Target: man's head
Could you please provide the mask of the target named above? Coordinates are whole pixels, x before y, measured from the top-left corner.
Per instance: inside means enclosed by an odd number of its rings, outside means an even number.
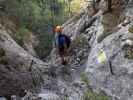
[[[54,28],[54,32],[57,33],[61,33],[62,31],[62,30],[61,26],[57,26]]]

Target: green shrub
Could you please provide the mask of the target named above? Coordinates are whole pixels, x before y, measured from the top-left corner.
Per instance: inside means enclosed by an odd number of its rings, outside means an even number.
[[[83,96],[83,100],[110,100],[110,98],[104,94],[102,93],[98,94],[93,92],[93,91],[88,89],[84,94]]]
[[[22,46],[23,46],[24,42],[24,38],[26,37],[29,38],[29,33],[28,29],[24,28],[26,27],[22,27],[18,29],[16,34],[15,35],[15,39],[18,44]]]
[[[114,13],[116,11],[113,11],[113,13],[109,13],[103,15],[102,18],[101,22],[103,26],[104,31],[102,32],[104,33],[108,33],[106,32],[112,31],[112,29],[116,27],[119,23],[120,19],[120,14],[118,13]]]
[[[81,73],[80,78],[82,82],[84,82],[88,87],[89,85],[89,80],[85,73]]]
[[[4,55],[6,54],[4,50],[4,49],[0,48],[0,57],[6,56]]]
[[[132,33],[133,33],[133,25],[129,26],[128,31]]]
[[[0,64],[6,65],[7,64],[7,60],[5,56],[6,55],[6,51],[5,53],[4,49],[0,48]]]
[[[109,100],[111,99],[102,92],[99,93],[99,94],[92,91],[91,87],[89,85],[89,80],[85,73],[81,73],[80,77],[82,82],[83,82],[87,85],[87,89],[84,93],[82,99],[83,100]]]
[[[19,28],[16,33],[14,38],[19,45],[23,46],[24,42],[23,39],[26,38],[26,37],[28,33],[27,31],[29,30],[33,32],[37,35],[39,35],[38,38],[40,42],[38,46],[36,48],[38,54],[43,58],[45,58],[50,52],[52,48],[52,41],[53,37],[54,36],[50,35],[52,31],[52,27],[55,25],[59,25],[63,24],[66,20],[68,20],[70,13],[74,13],[79,11],[80,7],[80,0],[72,0],[68,1],[60,0],[2,0],[4,1],[0,2],[0,5],[3,5],[5,8],[5,12],[4,12],[9,18],[9,19],[13,21],[17,26],[16,28]],[[70,6],[70,10],[69,8],[68,6]],[[24,26],[26,27],[21,27]]]
[[[3,58],[0,58],[0,64],[7,65],[8,63],[6,58],[5,57],[1,57]]]
[[[53,36],[50,34],[46,33],[42,33],[41,35],[40,33],[39,40],[40,41],[38,46],[35,47],[35,49],[37,52],[40,58],[46,58],[46,56],[48,56],[52,49]]]
[[[64,100],[68,100],[68,96],[66,96],[65,95]]]

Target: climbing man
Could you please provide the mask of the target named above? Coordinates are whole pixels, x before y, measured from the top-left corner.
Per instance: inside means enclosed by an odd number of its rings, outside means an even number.
[[[68,61],[67,57],[68,55],[68,53],[70,49],[68,48],[70,48],[70,44],[71,42],[70,37],[66,36],[68,35],[62,34],[62,30],[61,26],[57,26],[54,28],[55,38],[55,46],[57,47],[59,55],[60,55],[62,62],[63,65],[66,65]]]

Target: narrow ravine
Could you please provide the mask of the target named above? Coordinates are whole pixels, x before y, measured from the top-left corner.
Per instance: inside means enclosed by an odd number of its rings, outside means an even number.
[[[89,4],[88,7],[80,9],[80,11],[62,25],[62,33],[71,37],[71,46],[70,51],[68,56],[69,58],[67,65],[61,65],[61,59],[55,46],[49,48],[52,48],[51,52],[47,58],[43,58],[45,54],[43,51],[44,48],[37,49],[41,51],[43,55],[39,58],[38,54],[34,48],[34,44],[38,45],[38,41],[32,38],[28,40],[23,41],[23,39],[19,37],[19,43],[13,36],[17,30],[13,31],[12,32],[12,28],[5,27],[0,18],[0,96],[4,97],[8,100],[11,100],[11,96],[12,97],[16,98],[12,100],[133,100],[133,36],[133,0],[112,0],[113,4],[111,13],[107,11],[107,5],[108,1],[102,0],[98,0],[96,3],[96,8],[97,12],[93,16],[92,8]],[[30,35],[34,34],[31,32],[26,30]],[[43,41],[47,44],[48,41]],[[31,43],[34,41],[37,43]],[[50,53],[50,50],[46,51]],[[1,97],[0,100],[4,100]]]
[[[57,100],[67,100],[64,98],[67,98],[69,100],[81,100],[83,98],[83,94],[86,90],[86,86],[84,82],[82,81],[81,80],[81,75],[85,72],[87,59],[90,51],[90,46],[88,42],[89,34],[91,34],[95,32],[96,30],[95,26],[97,22],[93,24],[94,25],[90,27],[90,32],[87,34],[84,33],[78,36],[78,33],[76,37],[72,42],[72,47],[71,52],[69,56],[70,56],[70,60],[67,66],[66,64],[65,66],[60,64],[60,61],[58,61],[59,57],[58,54],[54,48],[53,50],[50,56],[51,59],[48,60],[50,64],[52,61],[52,65],[51,69],[53,72],[55,76],[53,77],[51,77],[51,81],[50,84],[52,84],[48,87],[54,87],[53,83],[54,84],[56,84],[56,88],[55,90],[51,89],[47,90],[47,89],[42,89],[41,93],[39,95],[43,97],[41,98],[48,98],[45,100],[53,100],[51,96],[51,99],[48,95],[49,98],[46,97],[47,93],[51,93],[49,95],[52,93],[57,95],[56,96]],[[74,32],[73,35],[74,36],[75,36]],[[94,20],[89,20],[92,21],[93,21]],[[50,92],[45,92],[48,91]],[[92,23],[94,22],[90,22]],[[92,40],[91,42],[93,42]],[[45,88],[45,86],[43,87]],[[54,100],[56,100],[55,98]],[[58,99],[59,98],[61,99]]]

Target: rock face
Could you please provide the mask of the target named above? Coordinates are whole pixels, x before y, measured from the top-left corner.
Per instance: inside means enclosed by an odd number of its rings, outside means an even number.
[[[67,22],[62,25],[63,29],[63,33],[68,35],[72,37],[71,51],[69,55],[69,63],[65,66],[60,64],[60,58],[57,53],[57,52],[54,48],[47,60],[44,62],[34,57],[27,52],[14,41],[6,30],[0,24],[0,96],[8,97],[12,95],[23,96],[24,94],[24,90],[32,90],[39,85],[41,88],[41,92],[35,95],[27,91],[27,95],[22,100],[40,100],[38,99],[45,100],[84,100],[83,97],[84,93],[88,87],[81,80],[81,73],[85,71],[85,75],[87,76],[87,81],[90,86],[94,91],[98,92],[102,91],[108,95],[112,97],[112,100],[133,100],[133,67],[132,69],[133,64],[133,60],[126,58],[124,54],[123,43],[126,39],[133,39],[133,33],[129,32],[128,28],[130,24],[128,23],[123,26],[116,22],[115,24],[118,28],[112,32],[102,39],[101,43],[98,43],[97,40],[100,32],[104,32],[104,28],[102,22],[98,14],[92,17],[88,13],[87,9],[82,11]],[[126,13],[131,17],[133,13],[132,12],[132,8],[129,6]],[[133,21],[132,18],[128,18],[129,22]],[[132,0],[130,0],[131,5]],[[44,84],[39,84],[42,82]]]
[[[132,72],[133,60],[128,59],[124,57],[124,51],[123,51],[121,46],[122,41],[120,37],[121,35],[123,39],[124,37],[124,36],[128,35],[133,36],[133,34],[129,33],[127,30],[128,25],[127,27],[123,27],[125,28],[118,31],[118,32],[111,35],[106,38],[102,43],[98,44],[94,44],[93,48],[92,49],[88,58],[86,73],[88,76],[90,83],[91,86],[95,89],[99,89],[104,91],[109,95],[120,100],[132,100],[133,98],[133,94],[132,90],[133,84]],[[101,49],[105,52],[106,56],[105,62],[103,63],[99,63],[98,60],[98,53],[99,53]],[[112,69],[110,68],[111,66],[112,68]]]
[[[88,14],[87,10],[85,10],[79,14],[71,19],[62,26],[64,29],[63,28],[63,33],[68,35],[72,37],[72,50],[70,54],[70,61],[68,65],[64,66],[60,64],[60,60],[58,56],[56,56],[57,52],[53,50],[53,51],[50,55],[52,59],[49,60],[52,65],[51,67],[51,71],[53,75],[52,77],[49,77],[50,81],[46,84],[44,86],[41,93],[40,94],[46,95],[48,94],[43,91],[49,90],[50,95],[52,91],[53,95],[58,95],[61,100],[67,99],[70,100],[84,100],[82,97],[87,88],[84,83],[80,79],[80,75],[85,69],[85,74],[88,78],[88,79],[90,86],[94,91],[99,92],[103,92],[112,98],[112,100],[132,100],[133,98],[133,92],[132,88],[133,84],[132,73],[133,60],[131,59],[125,58],[124,54],[123,45],[123,41],[132,37],[133,35],[132,33],[128,32],[129,23],[128,25],[122,26],[117,24],[120,24],[116,22],[115,25],[117,27],[116,30],[112,31],[110,35],[109,34],[104,38],[102,39],[101,43],[98,43],[97,41],[99,34],[99,33],[104,31],[104,27],[102,27],[102,23],[101,18],[97,15],[92,17]],[[86,58],[86,56],[88,56],[88,60],[85,66]],[[129,8],[126,10],[129,11]],[[101,55],[100,59],[99,55]],[[51,83],[55,83],[54,85]],[[46,88],[46,86],[48,87],[50,88]],[[53,100],[52,98],[49,100]],[[109,23],[109,18],[108,21]],[[108,26],[111,27],[113,26]]]
[[[24,96],[24,92],[25,90],[29,90],[34,89],[37,85],[41,83],[42,77],[43,77],[41,73],[46,72],[47,70],[47,64],[29,54],[14,41],[10,36],[4,27],[1,26],[0,31],[0,96],[5,96],[7,97],[12,95],[23,96]]]
[[[131,39],[132,41],[133,35],[133,34],[128,31],[128,29],[130,25],[128,24],[124,26],[123,26],[116,31],[111,33],[111,35],[109,35],[105,38],[103,40],[101,43],[97,43],[97,39],[95,39],[91,46],[91,50],[88,59],[86,71],[86,76],[87,74],[91,87],[96,91],[103,91],[108,95],[112,97],[112,100],[132,100],[133,98],[133,67],[133,59],[129,59],[124,56],[124,51],[122,45],[123,41],[126,39]],[[99,31],[97,31],[97,35],[101,30],[101,26],[98,26]],[[127,11],[130,11],[130,9],[133,9],[133,8],[128,8]],[[102,49],[102,53],[100,56],[99,54],[101,51]],[[130,17],[132,16],[133,17],[130,12]],[[130,22],[133,22],[133,20],[130,20]],[[100,58],[100,62],[99,60]]]
[[[35,34],[25,28],[20,28],[13,22],[18,22],[16,21],[11,21],[14,20],[10,18],[5,14],[1,12],[0,17],[0,22],[5,28],[8,32],[9,35],[20,45],[30,54],[36,57],[37,57],[36,51],[34,50],[34,46],[35,47],[37,46],[39,41],[35,35],[33,35]]]
[[[118,25],[122,22],[124,21],[125,15],[124,13],[125,9],[127,6],[128,1],[123,0],[109,0],[105,1],[106,0],[101,0],[101,3],[100,1],[98,8],[99,6],[99,8],[102,12],[103,13],[101,18],[101,22],[103,27],[103,32],[102,30],[101,34],[99,34],[98,38],[98,42],[101,42],[102,40],[103,39],[108,35],[111,33],[109,32],[115,30],[115,29],[117,26]],[[111,11],[108,10],[108,7],[109,1],[111,1]]]
[[[116,28],[116,29],[112,31],[103,38],[102,37],[101,43],[98,43],[97,40],[99,36],[99,33],[104,31],[105,28],[102,22],[103,19],[97,17],[94,24],[91,24],[91,28],[89,25],[85,29],[85,25],[84,22],[88,22],[87,17],[83,17],[84,14],[80,16],[78,20],[74,21],[72,20],[67,23],[63,24],[67,26],[64,29],[65,33],[72,34],[76,40],[75,36],[76,37],[81,33],[86,33],[86,38],[88,38],[88,45],[89,43],[91,49],[88,50],[90,50],[87,63],[86,65],[86,69],[85,71],[89,81],[90,85],[93,89],[94,91],[98,92],[103,91],[109,96],[111,96],[112,100],[132,100],[133,98],[133,91],[132,86],[133,88],[132,68],[133,64],[133,60],[126,57],[125,56],[123,46],[123,41],[127,39],[131,39],[132,40],[133,35],[132,33],[128,31],[130,24],[128,23],[122,26],[123,21],[125,20],[122,20],[118,22],[113,22],[112,18],[110,19],[106,19],[106,22],[107,20],[110,25],[109,26],[105,25],[109,28]],[[118,17],[121,13],[124,16],[126,16],[125,23],[128,19],[130,23],[131,22],[133,21],[132,18],[133,17],[131,9],[133,9],[130,5],[132,1],[132,0],[128,3],[130,4],[126,5],[126,13],[124,12],[125,10],[120,13],[120,9],[118,15],[114,15]],[[92,17],[88,16],[88,18],[90,21]],[[107,18],[109,16],[103,15],[102,16],[103,18],[103,16]],[[83,100],[79,96],[79,100]],[[114,8],[114,9],[118,9],[120,7],[116,8],[118,7]],[[109,15],[110,18],[113,15]],[[83,31],[79,30],[83,28]],[[72,100],[77,100],[73,98]],[[87,12],[84,13],[87,15]],[[109,22],[112,20],[112,23]]]
[[[24,47],[23,45],[24,48],[27,52],[35,57],[37,57],[36,51],[35,51],[34,47],[38,45],[38,39],[34,36],[32,32],[28,32],[24,34],[28,34],[24,36],[23,40],[24,44],[23,43]]]
[[[49,58],[53,58],[48,61],[51,65],[51,70],[49,70],[49,76],[48,74],[49,79],[50,80],[45,83],[47,84],[43,84],[42,90],[39,96],[42,96],[42,99],[43,100],[43,98],[48,98],[45,100],[56,100],[57,97],[57,100],[66,100],[64,99],[73,100],[81,100],[81,98],[83,94],[84,88],[85,90],[85,86],[80,80],[80,76],[81,72],[85,69],[84,63],[85,63],[88,56],[89,49],[90,49],[88,45],[88,41],[86,37],[86,35],[79,35],[76,40],[74,40],[72,44],[72,48],[70,53],[69,55],[69,59],[70,59],[67,65],[65,65],[65,66],[61,64],[60,57],[59,58],[58,54],[55,49],[53,51],[50,56],[52,56]],[[54,96],[49,97],[51,94]],[[44,97],[47,95],[48,97]]]

